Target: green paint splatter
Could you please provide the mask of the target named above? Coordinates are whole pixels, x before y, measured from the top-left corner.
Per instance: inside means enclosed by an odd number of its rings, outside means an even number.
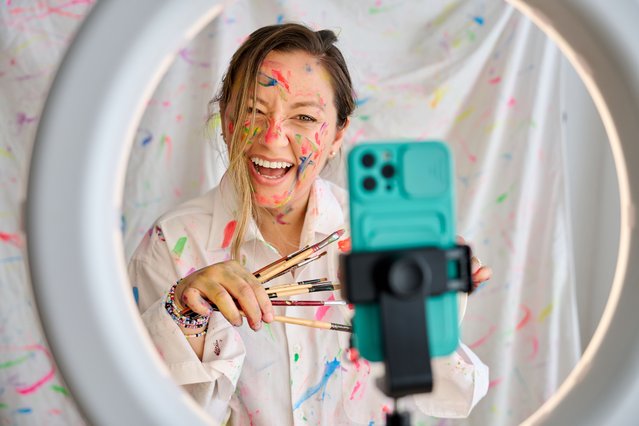
[[[361,121],[368,121],[370,119],[370,115],[362,115],[358,117]]]
[[[298,361],[300,357],[298,353],[295,353],[294,356],[294,362],[298,362]]]
[[[0,369],[6,368],[19,364],[23,362],[30,357],[30,355],[26,355],[19,358],[1,363],[0,364]]]
[[[0,409],[4,409],[8,408],[8,405],[4,403],[0,403]]]
[[[52,385],[51,388],[54,391],[62,394],[66,396],[69,396],[69,391],[65,388],[61,386],[57,385]]]
[[[269,334],[270,337],[272,341],[276,341],[275,340],[272,330],[271,325],[272,324],[264,323],[264,328],[263,326],[262,330],[266,330]]]
[[[172,251],[178,258],[181,257],[182,254],[187,241],[187,237],[181,237],[177,242]]]
[[[505,201],[508,196],[508,194],[506,193],[504,193],[500,195],[499,196],[496,200],[496,201],[498,204],[503,202],[504,201]]]

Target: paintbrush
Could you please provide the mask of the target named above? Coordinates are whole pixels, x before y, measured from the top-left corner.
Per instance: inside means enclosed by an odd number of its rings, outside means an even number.
[[[255,277],[261,282],[264,283],[290,269],[295,266],[299,267],[299,264],[304,261],[312,255],[327,246],[327,245],[336,241],[344,234],[345,230],[341,229],[333,233],[323,240],[311,246],[306,247],[288,255],[262,268],[254,273]]]

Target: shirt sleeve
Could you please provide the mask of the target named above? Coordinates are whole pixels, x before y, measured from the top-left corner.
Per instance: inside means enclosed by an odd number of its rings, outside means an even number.
[[[154,231],[147,235],[134,254],[128,268],[129,275],[132,283],[138,290],[138,305],[144,323],[155,346],[175,381],[215,418],[222,419],[227,416],[228,403],[234,392],[245,357],[245,347],[238,333],[220,314],[216,313],[211,317],[206,335],[203,359],[199,359],[184,336],[183,332],[166,311],[164,304],[167,292],[179,277],[166,243],[161,237],[161,230],[157,235]]]

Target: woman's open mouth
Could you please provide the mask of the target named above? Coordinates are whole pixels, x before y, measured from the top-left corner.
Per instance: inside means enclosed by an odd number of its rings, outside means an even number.
[[[252,165],[251,169],[254,175],[261,183],[273,185],[279,183],[290,171],[293,167],[292,163],[280,161],[270,161],[262,159],[258,157],[251,157],[250,160]]]

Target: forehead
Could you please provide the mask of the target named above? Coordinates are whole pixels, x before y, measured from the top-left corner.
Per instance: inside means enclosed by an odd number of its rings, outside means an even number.
[[[332,98],[333,90],[329,74],[317,58],[303,51],[285,52],[271,51],[261,64],[258,80],[258,93],[264,93],[265,89],[276,87],[294,97],[303,96],[314,96],[318,94]]]

